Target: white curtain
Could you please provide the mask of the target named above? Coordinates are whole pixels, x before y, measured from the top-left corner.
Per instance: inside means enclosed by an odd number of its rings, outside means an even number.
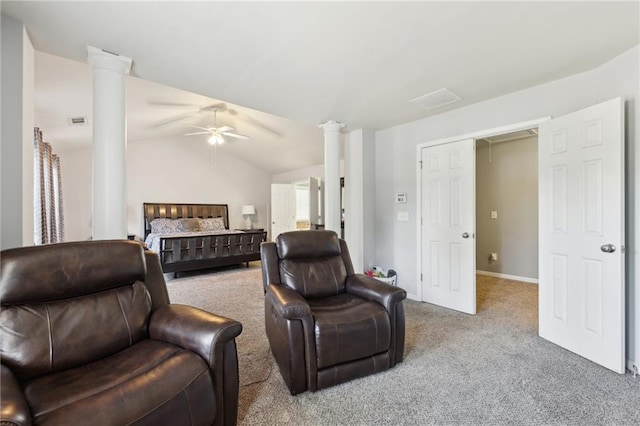
[[[51,145],[43,141],[42,130],[36,127],[34,132],[34,216],[35,236],[34,240],[36,245],[64,242],[64,222],[62,198],[62,188],[60,170],[60,158],[54,154]]]

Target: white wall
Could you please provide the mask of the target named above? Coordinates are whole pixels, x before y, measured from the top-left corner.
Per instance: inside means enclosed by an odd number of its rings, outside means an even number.
[[[225,152],[223,147],[218,149],[215,167],[206,143],[187,137],[129,142],[127,150],[127,219],[128,233],[143,236],[144,227],[142,215],[142,202],[191,203],[220,203],[229,205],[230,229],[243,227],[242,204],[255,204],[257,213],[253,218],[254,228],[267,228],[267,207],[270,197],[270,174]],[[67,240],[83,240],[91,237],[91,149],[80,149],[61,152]]]
[[[636,282],[640,272],[640,253],[637,248],[640,237],[640,200],[636,196],[640,183],[640,151],[636,147],[640,140],[638,125],[640,121],[640,111],[637,105],[640,98],[639,75],[640,46],[636,46],[605,64],[591,71],[527,89],[446,113],[376,132],[376,261],[392,266],[398,273],[398,283],[414,296],[417,291],[416,235],[418,230],[415,214],[410,215],[410,222],[395,222],[395,205],[391,202],[394,192],[408,192],[408,202],[402,207],[412,212],[416,212],[416,145],[422,143],[525,121],[549,115],[558,116],[622,95],[626,102],[627,162],[627,290],[627,359],[640,361],[640,311],[640,297]]]
[[[35,52],[25,28],[23,28],[23,109],[22,114],[23,118],[22,125],[22,174],[23,182],[22,233],[23,245],[33,245],[34,243],[34,166],[34,144],[33,131],[35,124],[35,107],[34,103],[35,79]]]
[[[271,178],[271,183],[291,183],[308,179],[310,177],[314,177],[324,179],[324,163],[319,165],[302,168],[289,171],[272,175]]]
[[[0,248],[4,249],[26,245],[33,245],[33,143],[34,109],[33,99],[34,83],[34,50],[22,22],[2,14],[1,19],[1,100],[2,120],[0,158],[1,166],[0,187],[0,219],[1,225]]]
[[[271,175],[271,183],[292,183],[305,180],[310,177],[321,178],[319,179],[324,180],[324,164],[318,164],[320,165],[311,166],[299,169],[292,170]],[[340,176],[344,177],[345,164],[344,160],[340,160]]]

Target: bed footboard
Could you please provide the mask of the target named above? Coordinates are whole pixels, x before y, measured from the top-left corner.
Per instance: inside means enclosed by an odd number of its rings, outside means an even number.
[[[162,237],[160,241],[160,250],[159,254],[164,273],[185,271],[231,265],[260,260],[260,244],[266,240],[266,232],[262,231],[211,235],[205,235],[186,237]]]

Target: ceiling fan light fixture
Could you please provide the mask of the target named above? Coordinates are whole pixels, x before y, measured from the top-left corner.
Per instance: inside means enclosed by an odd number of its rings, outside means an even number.
[[[208,139],[208,143],[212,145],[218,145],[224,143],[225,141],[222,135],[216,134],[212,134]]]

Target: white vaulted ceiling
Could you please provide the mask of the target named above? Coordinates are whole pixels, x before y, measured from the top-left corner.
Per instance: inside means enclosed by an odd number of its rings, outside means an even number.
[[[186,97],[176,102],[203,104],[210,98],[254,110],[254,123],[263,124],[263,130],[254,129],[268,143],[283,142],[279,147],[259,153],[261,162],[267,163],[275,152],[274,165],[266,168],[274,172],[322,162],[322,136],[316,125],[331,118],[345,122],[349,129],[364,128],[381,129],[422,118],[594,68],[639,43],[639,2],[277,2],[2,2],[2,12],[24,22],[36,50],[86,63],[86,45],[92,45],[133,58],[132,76],[144,79],[148,90],[158,89],[160,94],[146,93],[140,96],[144,105],[150,97],[165,100]],[[462,97],[461,101],[429,112],[408,101],[445,86]],[[167,118],[182,111],[146,112],[137,118],[130,107],[129,126]],[[276,162],[289,149],[300,148],[289,161]],[[158,83],[200,95],[183,95],[150,82]],[[156,129],[144,131],[145,123],[140,138],[157,137]],[[283,138],[287,126],[297,129],[293,138]],[[238,131],[251,134],[250,128],[237,123]],[[277,131],[267,135],[264,126]],[[237,142],[238,156],[243,146]]]
[[[250,136],[249,140],[226,138],[227,142],[224,147],[226,151],[267,171],[274,173],[323,163],[323,138],[321,130],[315,125],[300,122],[217,100],[134,77],[129,77],[127,81],[127,134],[129,142],[170,137],[183,144],[205,143],[207,136],[182,136],[186,133],[197,131],[189,125],[213,126],[213,113],[198,109],[216,104],[220,110],[217,114],[217,126],[231,125],[239,132]],[[59,150],[70,149],[89,146],[92,139],[92,68],[87,64],[36,51],[35,64],[35,99],[37,124],[44,132],[45,138]],[[86,117],[87,125],[73,126],[68,123],[70,117]]]

